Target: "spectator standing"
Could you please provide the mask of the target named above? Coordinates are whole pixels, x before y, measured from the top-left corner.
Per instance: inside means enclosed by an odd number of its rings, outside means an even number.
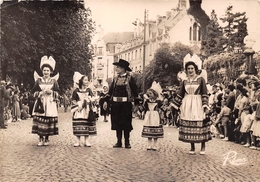
[[[105,86],[104,85],[103,90],[100,94],[99,102],[100,110],[100,115],[104,117],[103,121],[106,122],[108,122],[107,117],[109,116],[110,112],[109,101],[108,99],[110,99],[106,96],[108,96],[108,88],[109,87]],[[107,104],[104,104],[105,103]]]
[[[20,101],[19,94],[19,90],[15,90],[14,93],[13,97],[12,98],[12,104],[13,110],[12,108],[13,114],[13,120],[16,121],[20,121],[21,119],[21,112]]]
[[[4,110],[6,106],[6,101],[10,99],[7,91],[6,90],[5,85],[6,83],[3,79],[0,84],[0,128],[2,129],[6,129],[7,127],[5,126],[4,119]]]
[[[64,93],[62,98],[63,98],[64,112],[66,113],[68,109],[68,107],[70,103],[69,99],[66,93],[67,92]]]
[[[222,101],[222,107],[220,113],[219,113],[215,122],[215,126],[216,125],[219,123],[221,124],[222,128],[220,129],[220,133],[224,135],[224,138],[221,140],[227,141],[228,139],[229,134],[228,133],[228,127],[230,115],[231,114],[231,110],[228,106],[227,108],[227,103],[224,98]],[[223,127],[223,131],[222,129]]]

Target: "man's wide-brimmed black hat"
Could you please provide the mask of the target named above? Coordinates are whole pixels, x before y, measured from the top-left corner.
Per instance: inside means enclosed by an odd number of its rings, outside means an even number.
[[[113,65],[119,66],[124,68],[128,71],[132,71],[129,67],[129,62],[125,61],[127,60],[120,59],[118,62],[114,62]]]

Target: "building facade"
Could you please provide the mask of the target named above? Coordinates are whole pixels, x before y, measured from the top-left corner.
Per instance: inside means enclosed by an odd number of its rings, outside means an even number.
[[[112,33],[110,33],[104,34],[104,31],[101,27],[98,31],[97,36],[97,40],[93,43],[94,49],[94,54],[92,64],[92,83],[98,87],[102,87],[107,81],[107,79],[113,77],[114,73],[114,71],[113,62],[118,60],[114,60],[115,48],[116,50],[116,45],[120,44],[125,41],[133,38],[134,33],[132,32]]]
[[[177,7],[173,8],[166,12],[165,16],[158,15],[156,20],[146,20],[146,14],[143,22],[139,20],[135,22],[136,27],[134,31],[135,32],[109,33],[104,36],[102,28],[98,32],[98,38],[94,45],[95,49],[92,76],[95,85],[101,85],[109,78],[113,77],[114,72],[112,63],[120,59],[124,59],[130,62],[130,66],[133,72],[142,73],[144,67],[148,65],[154,58],[155,53],[162,43],[169,43],[173,44],[177,42],[180,42],[191,47],[196,55],[200,54],[200,48],[202,36],[201,25],[194,16],[188,13],[188,11],[194,4],[200,8],[201,0],[179,0]]]
[[[148,20],[144,19],[144,24],[139,20],[136,25],[137,26],[134,33],[134,38],[126,41],[121,44],[116,44],[115,55],[115,59],[121,58],[129,61],[133,72],[143,72],[143,66],[149,65],[150,61],[154,59],[154,55],[156,51],[162,43],[169,43],[173,44],[177,42],[180,42],[191,47],[195,54],[200,54],[200,50],[202,35],[201,27],[200,23],[196,21],[195,17],[188,13],[189,8],[194,5],[199,6],[203,2],[200,0],[179,0],[177,7],[167,11],[165,16],[160,16],[158,15],[156,20]]]

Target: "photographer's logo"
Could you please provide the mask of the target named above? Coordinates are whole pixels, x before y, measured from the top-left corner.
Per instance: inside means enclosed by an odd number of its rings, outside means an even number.
[[[237,158],[237,152],[235,151],[229,151],[229,152],[223,155],[222,155],[224,159],[224,161],[222,166],[228,165],[226,164],[229,163],[229,164],[237,166],[246,164],[247,163],[247,159],[245,158]]]

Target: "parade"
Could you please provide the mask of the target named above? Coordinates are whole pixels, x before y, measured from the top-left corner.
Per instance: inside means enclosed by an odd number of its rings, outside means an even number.
[[[236,44],[232,44],[231,36],[225,39],[220,37],[208,38],[213,34],[210,29],[216,25],[216,15],[213,10],[209,20],[201,8],[202,1],[179,1],[178,8],[172,11],[192,25],[189,30],[189,45],[179,41],[169,44],[171,34],[175,34],[173,25],[169,28],[167,23],[173,15],[161,19],[155,23],[146,19],[149,11],[145,10],[144,23],[137,24],[144,27],[141,31],[137,28],[130,41],[128,33],[117,34],[118,41],[110,40],[112,34],[104,35],[100,26],[96,33],[93,27],[90,31],[93,22],[86,18],[90,10],[86,8],[87,3],[79,2],[50,3],[49,9],[41,2],[38,7],[41,13],[50,11],[55,12],[45,18],[57,17],[51,23],[54,28],[58,23],[65,26],[59,30],[65,35],[56,31],[40,32],[41,23],[37,21],[39,37],[49,37],[49,41],[42,41],[43,47],[35,45],[24,61],[12,60],[18,52],[10,52],[7,37],[11,23],[4,19],[3,34],[3,51],[1,63],[0,104],[0,166],[0,182],[23,181],[112,181],[195,181],[258,181],[260,177],[260,81],[259,72],[260,52],[254,51],[251,43],[256,43],[246,29],[241,28]],[[18,6],[19,11],[33,13],[38,17],[44,17],[37,11],[31,11],[28,3],[19,1],[14,4],[3,2],[3,18],[8,16],[9,6]],[[79,36],[68,31],[66,36],[66,28],[61,16],[66,15],[70,22],[69,26],[75,31],[82,32]],[[92,46],[90,42],[95,33],[99,36]],[[208,19],[208,25],[204,26],[202,20]],[[156,25],[158,29],[156,37],[153,31]],[[27,44],[33,45],[34,36]],[[229,6],[226,12],[231,12],[233,6]],[[165,29],[160,33],[162,21]],[[136,43],[141,36],[143,42]],[[245,14],[242,13],[236,16],[243,16],[245,21]],[[34,31],[29,25],[28,32]],[[68,10],[63,15],[62,8]],[[212,46],[213,39],[218,41]],[[83,25],[83,21],[92,23]],[[189,17],[188,22],[182,17]],[[242,28],[244,22],[240,21]],[[79,46],[77,50],[72,47]],[[57,45],[51,45],[57,41]],[[69,18],[74,13],[74,17]]]

